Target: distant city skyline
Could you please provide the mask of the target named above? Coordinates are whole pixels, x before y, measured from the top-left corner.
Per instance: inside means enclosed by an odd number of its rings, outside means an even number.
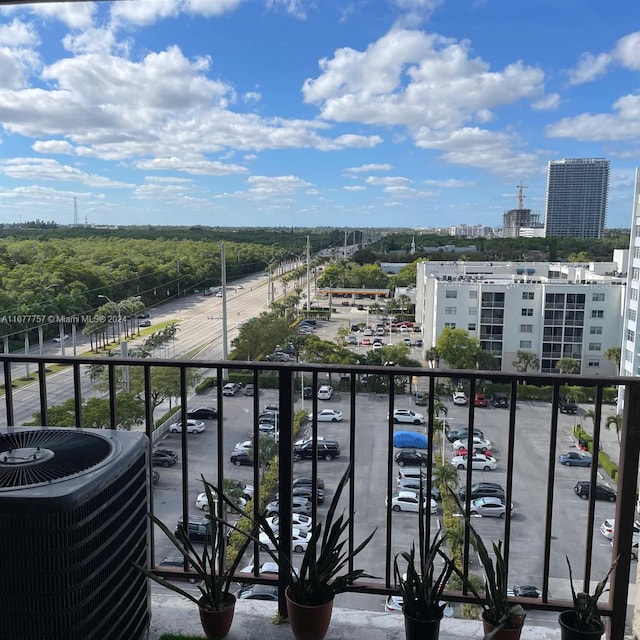
[[[517,3],[455,2],[448,0],[327,1],[304,0],[167,0],[146,2],[20,4],[0,8],[0,144],[0,223],[42,219],[64,224],[108,225],[304,226],[429,228],[456,225],[501,227],[503,214],[518,207],[518,185],[524,185],[524,207],[544,220],[547,162],[564,158],[607,158],[611,163],[607,228],[627,228],[631,210],[640,134],[639,108],[640,30],[632,30],[636,3],[583,0],[579,6],[559,3],[523,8]]]

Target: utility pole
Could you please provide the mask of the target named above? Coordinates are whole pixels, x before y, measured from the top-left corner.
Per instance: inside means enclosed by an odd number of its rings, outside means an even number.
[[[345,230],[344,235],[344,260],[348,259],[347,258],[347,246],[348,232],[349,231]]]
[[[228,360],[227,328],[227,301],[226,270],[225,244],[223,240],[221,243],[221,270],[222,292],[222,356],[223,360]]]
[[[307,290],[306,307],[307,313],[310,309],[310,293],[311,289],[310,276],[310,238],[308,234],[307,236],[306,264],[307,270]]]

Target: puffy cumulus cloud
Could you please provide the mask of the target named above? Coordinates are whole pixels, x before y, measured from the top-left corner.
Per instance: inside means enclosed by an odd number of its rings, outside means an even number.
[[[372,148],[382,143],[382,137],[375,135],[367,136],[352,134],[344,134],[332,139],[326,138],[318,141],[316,148],[321,151],[335,151],[347,148]]]
[[[247,181],[248,183],[248,190],[219,194],[216,198],[232,198],[252,200],[262,200],[286,198],[300,191],[305,192],[313,186],[312,184],[307,182],[296,176],[290,175],[284,176],[250,176]]]
[[[561,96],[556,93],[551,93],[532,103],[532,108],[537,111],[551,111],[556,110],[560,106],[561,100]]]
[[[65,140],[48,140],[46,141],[36,141],[32,146],[33,150],[38,153],[48,154],[67,155],[72,154],[74,150],[73,146]]]
[[[613,58],[622,66],[633,70],[640,70],[640,30],[622,37],[616,44],[612,53]]]
[[[116,2],[111,5],[111,18],[113,23],[118,25],[125,24],[144,26],[150,25],[161,20],[177,16],[183,13],[196,16],[213,17],[218,16],[235,11],[245,0],[155,0],[151,2]]]
[[[83,31],[66,34],[62,41],[64,48],[68,51],[77,55],[96,53],[109,56],[114,49],[120,48],[124,45],[117,43],[114,31],[109,28],[96,28],[83,29]]]
[[[518,141],[504,133],[490,131],[478,128],[465,127],[449,133],[438,132],[422,129],[416,137],[416,145],[422,148],[441,151],[441,158],[450,164],[471,166],[487,171],[508,175],[520,176],[524,174],[539,172],[544,163],[534,154],[514,151]]]
[[[373,163],[369,164],[366,164],[355,167],[346,168],[344,173],[366,173],[376,171],[389,171],[393,169],[393,166],[390,164],[380,164]]]
[[[580,57],[579,61],[576,67],[567,71],[570,85],[576,85],[594,81],[605,74],[612,60],[609,54],[603,53],[595,56],[589,53],[583,53]]]
[[[259,102],[261,99],[261,95],[259,92],[255,91],[251,91],[249,92],[245,92],[242,97],[243,101],[247,103],[252,102]]]
[[[88,174],[74,167],[63,165],[51,159],[31,158],[12,158],[0,164],[0,171],[11,178],[29,180],[71,181],[81,183],[93,187],[128,188],[132,185],[91,174]]]
[[[34,30],[32,25],[23,22],[15,18],[10,24],[0,25],[0,47],[9,47],[13,48],[24,47],[34,47],[39,44],[39,36]]]
[[[302,87],[305,102],[319,105],[322,118],[341,122],[353,121],[379,125],[404,125],[413,131],[424,126],[441,130],[451,130],[473,121],[487,121],[494,109],[524,99],[540,99],[544,94],[544,73],[539,69],[516,62],[499,71],[491,71],[487,63],[478,58],[470,58],[469,43],[413,30],[394,29],[362,51],[347,48],[337,49],[332,59],[320,60],[321,75],[314,79],[307,79]]]
[[[136,162],[136,167],[143,170],[162,170],[179,171],[195,175],[201,175],[218,176],[248,173],[248,170],[240,165],[228,164],[216,161],[209,161],[202,158],[195,158],[191,159],[180,157],[172,157],[170,158],[157,158],[149,160]]]
[[[28,78],[33,71],[39,67],[41,63],[37,54],[34,50],[27,48],[20,48],[0,47],[0,87],[10,90],[19,90],[25,88],[28,84]]]
[[[640,95],[626,95],[617,100],[613,105],[613,113],[591,114],[582,114],[575,117],[564,118],[546,128],[545,132],[548,136],[558,138],[572,138],[582,141],[637,141],[640,137]]]
[[[391,2],[400,13],[398,20],[398,24],[402,24],[406,26],[416,25],[431,17],[436,8],[442,4],[443,0],[391,0]]]
[[[95,14],[97,8],[95,2],[55,2],[53,3],[36,3],[29,5],[21,5],[21,11],[27,10],[34,14],[40,18],[51,22],[56,21],[61,22],[71,29],[76,29],[80,30],[90,28],[93,24]]]

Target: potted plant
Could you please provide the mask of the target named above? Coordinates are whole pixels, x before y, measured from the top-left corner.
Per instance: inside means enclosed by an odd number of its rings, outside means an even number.
[[[418,551],[416,555],[415,543],[412,543],[410,550],[395,555],[394,562],[394,576],[402,597],[406,640],[429,640],[438,638],[440,622],[443,617],[447,603],[442,602],[442,594],[452,573],[460,574],[454,563],[441,549],[447,537],[437,534],[430,543],[426,534],[425,517],[429,517],[429,512],[424,506],[424,494],[421,486],[418,528]],[[402,573],[398,561],[400,557],[407,563],[406,572]],[[436,569],[436,561],[439,557],[443,562],[441,569]]]
[[[157,583],[183,596],[198,606],[203,629],[207,637],[221,639],[228,634],[233,618],[236,599],[230,592],[235,572],[252,537],[247,535],[240,551],[229,565],[224,568],[220,566],[224,559],[224,540],[228,525],[224,519],[216,516],[217,500],[213,493],[223,496],[225,505],[239,511],[232,501],[202,477],[207,500],[206,519],[208,523],[201,551],[195,548],[187,533],[181,530],[176,533],[172,532],[159,518],[152,514],[147,514],[151,521],[158,526],[185,558],[197,577],[200,596],[195,595],[152,571],[147,566],[135,565],[142,572]],[[252,532],[254,537],[257,529]]]
[[[457,497],[451,489],[451,494],[455,499],[469,529],[471,536],[471,543],[477,552],[485,574],[484,578],[485,584],[484,596],[480,596],[469,580],[465,581],[468,587],[476,598],[483,610],[482,615],[484,631],[484,640],[519,640],[526,613],[521,605],[511,602],[508,597],[508,578],[506,564],[502,550],[502,540],[492,543],[495,559],[494,561],[482,539],[473,527]]]
[[[603,593],[608,590],[606,586],[607,580],[617,564],[618,558],[615,559],[606,575],[597,585],[593,595],[583,592],[576,592],[574,588],[572,570],[569,558],[566,556],[570,579],[573,602],[573,608],[563,611],[559,615],[559,622],[561,629],[561,640],[596,640],[604,634],[604,625],[600,617],[597,605],[598,600]]]

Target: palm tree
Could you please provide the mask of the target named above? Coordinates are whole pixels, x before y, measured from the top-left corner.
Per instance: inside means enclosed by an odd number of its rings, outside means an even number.
[[[620,371],[621,355],[621,346],[616,346],[608,348],[604,352],[604,358],[613,361],[616,365],[616,371],[618,372]]]
[[[447,488],[454,490],[459,486],[460,480],[458,470],[453,466],[447,462],[441,460],[440,463],[436,463],[433,470],[434,480],[439,487],[443,496],[447,493]]]
[[[605,428],[610,429],[613,425],[615,428],[618,441],[620,445],[620,433],[622,426],[622,415],[618,414],[612,415],[607,417],[605,424]]]
[[[529,350],[518,350],[516,353],[516,359],[512,363],[518,372],[526,372],[530,368],[538,370],[539,361],[535,353]]]

